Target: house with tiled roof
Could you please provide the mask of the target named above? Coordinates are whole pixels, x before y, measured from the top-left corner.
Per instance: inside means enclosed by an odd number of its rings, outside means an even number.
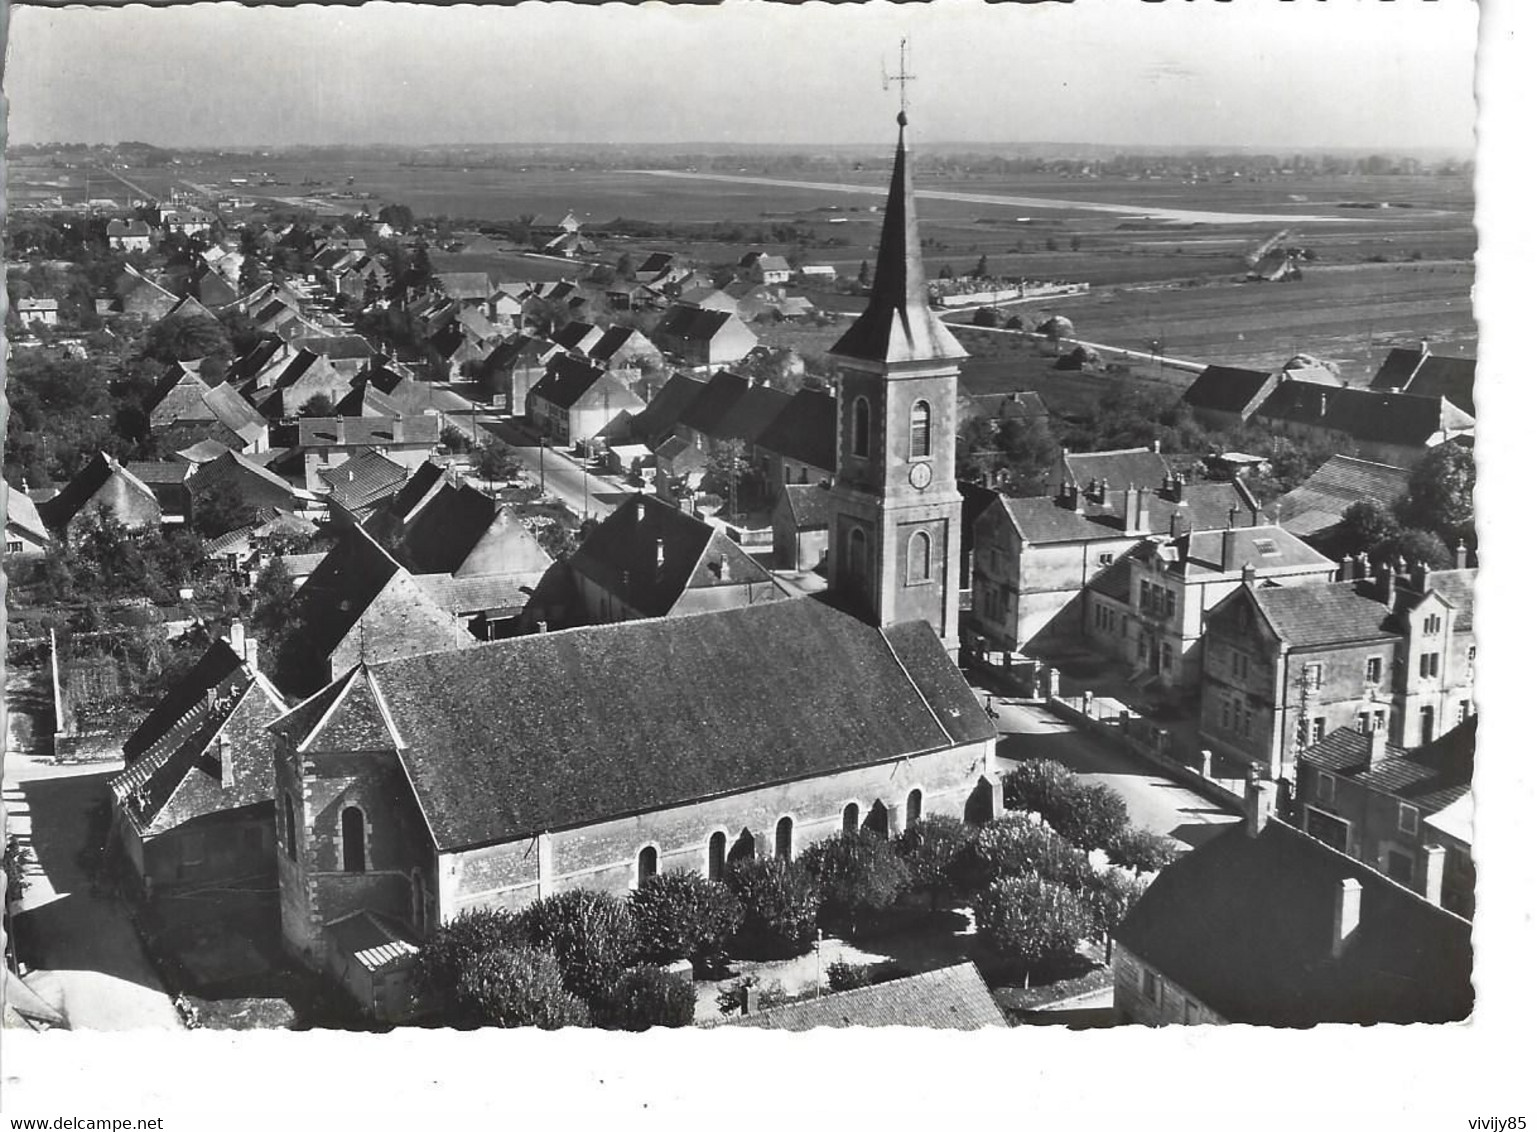
[[[106,514],[130,530],[142,530],[158,527],[162,520],[161,506],[152,489],[129,471],[115,458],[105,453],[96,453],[59,493],[38,504],[38,514],[54,536],[65,542],[74,540],[85,526],[101,514]]]
[[[653,451],[673,435],[683,414],[707,387],[707,382],[687,374],[675,373],[667,381],[650,399],[643,410],[635,414],[628,423],[631,437],[649,446]]]
[[[1307,587],[1332,581],[1338,565],[1277,525],[1256,524],[1146,537],[1125,554],[1115,568],[1089,581],[1085,593],[1084,638],[1093,648],[1129,666],[1132,679],[1168,692],[1181,693],[1197,690],[1202,676],[1201,654],[1207,613],[1229,593],[1246,584]],[[1133,500],[1142,493],[1133,488]]]
[[[194,886],[258,882],[270,886],[274,879],[273,766],[277,742],[267,726],[287,710],[281,695],[257,668],[256,644],[236,621],[227,640],[217,640],[168,692],[124,744],[125,768],[108,781],[113,807],[112,830],[142,894],[150,898]]]
[[[322,469],[318,472],[331,521],[345,523],[364,523],[380,508],[386,505],[405,484],[412,473],[379,450],[366,448],[358,451],[336,466]]]
[[[586,349],[587,357],[595,363],[605,366],[611,370],[645,370],[661,367],[663,360],[661,352],[647,337],[634,327],[614,325],[604,330],[601,338]]]
[[[180,458],[171,460],[123,462],[125,469],[151,489],[160,505],[162,524],[168,526],[188,522],[192,512],[190,481],[198,466]]]
[[[758,344],[758,337],[733,312],[692,307],[679,303],[665,311],[652,334],[652,339],[662,352],[675,358],[683,365],[694,367],[712,367],[732,364],[746,357]]]
[[[308,349],[298,348],[275,372],[271,366],[241,387],[241,392],[268,420],[281,420],[296,417],[304,406],[316,397],[324,397],[334,404],[351,389],[351,377],[337,368],[329,359]]]
[[[1443,398],[1467,415],[1476,417],[1474,390],[1477,360],[1432,354],[1427,341],[1418,349],[1392,348],[1369,386],[1374,390],[1402,392],[1423,396]]]
[[[113,287],[112,312],[139,317],[148,321],[154,321],[165,317],[178,303],[177,296],[159,283],[145,275],[131,264],[125,264]]]
[[[1119,1022],[1148,1025],[1237,1023],[1261,1026],[1307,1027],[1323,1023],[1442,1023],[1465,1020],[1473,1009],[1471,924],[1421,895],[1275,817],[1268,782],[1251,785],[1247,818],[1164,868],[1114,932],[1114,1006]]]
[[[1402,571],[1383,565],[1370,577],[1364,558],[1342,561],[1339,580],[1328,584],[1278,587],[1244,583],[1216,605],[1207,617],[1201,680],[1201,738],[1226,755],[1253,764],[1268,778],[1294,783],[1297,754],[1342,727],[1385,728],[1388,741],[1407,749],[1428,745],[1474,713],[1473,569],[1430,571],[1419,565]]]
[[[318,495],[308,490],[296,487],[269,469],[233,450],[197,466],[187,482],[191,500],[191,515],[195,518],[204,501],[237,499],[254,511],[271,511],[319,513],[322,505]]]
[[[289,345],[292,350],[305,350],[325,359],[335,369],[350,379],[354,379],[373,364],[377,356],[375,348],[367,338],[354,334],[323,334],[296,338]]]
[[[1400,467],[1411,467],[1433,448],[1452,440],[1471,440],[1474,434],[1475,419],[1442,396],[1420,396],[1408,393],[1355,388],[1333,388],[1306,382],[1284,381],[1270,394],[1254,415],[1255,422],[1273,431],[1335,446],[1335,450]]]
[[[1061,466],[1061,491],[1069,496],[1073,491],[1103,498],[1107,492],[1123,492],[1132,487],[1149,487],[1166,482],[1173,472],[1156,444],[1153,448],[1144,447],[1083,453],[1063,450]]]
[[[748,279],[759,284],[781,284],[789,281],[792,269],[785,257],[757,251],[748,253],[739,261],[739,267]]]
[[[153,232],[147,223],[138,219],[126,220],[117,219],[110,222],[107,227],[107,236],[109,244],[114,250],[128,253],[149,251],[153,241]]]
[[[208,439],[248,453],[265,452],[269,445],[269,421],[232,385],[225,381],[211,387],[197,372],[178,365],[170,368],[152,395],[148,406],[150,431],[167,446],[175,450]]]
[[[721,529],[644,494],[631,494],[590,533],[570,560],[587,623],[598,623],[716,611],[780,600],[786,596],[771,575]]]
[[[550,360],[542,377],[527,393],[527,411],[531,424],[556,444],[569,445],[599,437],[623,414],[636,414],[645,407],[645,402],[614,376],[571,355],[557,355]]]
[[[1129,600],[1130,565],[1122,556],[1155,534],[1176,538],[1193,530],[1225,527],[1230,522],[1257,523],[1259,506],[1240,482],[1190,482],[1166,472],[1162,481],[1118,490],[1102,487],[1114,466],[1106,462],[1091,466],[1104,477],[1086,475],[1083,491],[1068,485],[1055,498],[992,496],[981,508],[972,526],[970,638],[980,652],[1018,653],[1053,640],[1064,642],[1085,634],[1103,634],[1111,629],[1104,613],[1094,613],[1085,602],[1085,588],[1093,584],[1108,599]],[[1132,617],[1127,610],[1124,640],[1133,648]],[[1135,462],[1152,452],[1134,452]],[[1156,466],[1143,460],[1143,473]],[[1113,632],[1122,633],[1119,617]]]
[[[794,393],[778,414],[769,422],[754,442],[768,484],[815,484],[831,480],[836,466],[837,442],[837,404],[835,396],[820,390],[802,388]]]
[[[6,532],[5,553],[7,557],[36,558],[46,554],[51,545],[52,539],[35,503],[26,491],[7,485],[3,487]]]
[[[572,320],[553,331],[550,339],[559,347],[569,352],[586,355],[589,348],[597,344],[603,337],[603,330],[593,324],[578,320]]]
[[[832,511],[831,495],[827,483],[799,484],[784,483],[780,486],[771,514],[771,524],[774,536],[774,563],[776,568],[805,572],[824,566],[828,551],[827,543]]]
[[[504,404],[508,413],[520,416],[527,411],[527,392],[544,374],[546,367],[560,350],[553,343],[524,334],[516,334],[497,345],[480,364],[478,379],[481,389]]]
[[[1403,468],[1336,454],[1332,456],[1310,476],[1278,501],[1277,519],[1284,528],[1327,552],[1332,549],[1337,531],[1346,511],[1355,503],[1371,501],[1390,511],[1407,492],[1409,472]]]
[[[58,326],[59,304],[57,299],[49,297],[34,297],[23,297],[16,302],[15,311],[23,326],[30,327],[34,322],[40,323],[46,327],[54,327]]]
[[[337,467],[363,450],[376,448],[402,467],[413,470],[429,459],[436,449],[440,438],[441,418],[435,413],[382,416],[300,418],[296,423],[297,430],[296,447],[302,456],[306,488],[320,492],[324,483],[320,474],[323,470]]]
[[[926,1030],[976,1030],[1008,1026],[1008,1022],[974,964],[966,963],[732,1016],[718,1024],[726,1026],[798,1032],[826,1029],[870,1028],[891,1026],[920,1027]]]
[[[700,394],[692,400],[677,418],[675,432],[702,451],[707,450],[718,427],[739,401],[747,395],[751,385],[747,379],[722,369],[711,377]]]
[[[1246,424],[1281,381],[1275,373],[1221,365],[1211,365],[1206,367],[1186,389],[1180,399],[1182,404],[1190,409],[1201,423],[1212,429],[1230,429]]]
[[[1365,863],[1464,918],[1472,919],[1474,900],[1474,870],[1470,839],[1438,819],[1470,800],[1475,756],[1477,716],[1473,715],[1429,745],[1408,751],[1388,742],[1386,727],[1374,728],[1369,718],[1360,719],[1354,728],[1339,728],[1299,754],[1295,823],[1308,834]]]
[[[293,835],[278,856],[283,936],[289,950],[318,969],[336,946],[327,925],[362,910],[393,918],[420,936],[474,907],[521,907],[538,897],[576,887],[623,893],[656,872],[687,869],[718,879],[732,860],[776,853],[787,858],[853,819],[893,836],[927,814],[980,817],[1001,806],[993,726],[927,622],[874,628],[812,600],[775,602],[701,615],[631,621],[492,641],[469,652],[442,652],[355,666],[272,725],[282,749],[276,761],[280,813],[294,810]],[[599,679],[601,672],[644,673],[644,679]]]

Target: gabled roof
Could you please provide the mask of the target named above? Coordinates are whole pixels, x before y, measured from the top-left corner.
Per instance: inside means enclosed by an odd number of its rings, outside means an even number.
[[[603,376],[604,371],[569,355],[558,355],[547,364],[545,375],[529,390],[529,397],[539,397],[561,408],[570,409]]]
[[[1092,542],[1128,536],[1109,525],[1097,523],[1070,508],[1059,505],[1055,500],[1041,497],[1000,497],[1000,504],[1023,540],[1032,545],[1078,542]]]
[[[825,529],[830,526],[833,510],[831,490],[821,485],[783,484],[781,488],[786,508],[797,531]]]
[[[1300,753],[1297,759],[1373,790],[1411,802],[1427,814],[1438,812],[1470,792],[1474,770],[1477,718],[1476,714],[1428,745],[1410,750],[1388,743],[1385,757],[1374,766],[1370,762],[1371,737],[1353,728],[1340,728]]]
[[[469,485],[446,485],[432,495],[407,522],[404,533],[393,549],[398,560],[415,574],[458,574],[466,569],[474,573],[524,573],[541,571],[551,563],[535,537],[510,509]]]
[[[398,753],[438,849],[455,851],[752,789],[994,738],[994,728],[926,622],[881,631],[811,600],[775,602],[697,616],[627,622],[492,641],[468,651],[434,653],[367,666],[380,702],[398,737]],[[598,672],[646,672],[646,680],[597,680]]]
[[[1406,493],[1409,473],[1404,469],[1341,455],[1333,455],[1316,471],[1279,501],[1279,519],[1287,529],[1304,536],[1335,525],[1353,503],[1369,500],[1389,507]]]
[[[225,483],[243,497],[259,506],[291,507],[302,491],[277,474],[235,451],[229,451],[211,461],[196,466],[191,482],[195,495],[205,492],[215,483]]]
[[[658,501],[632,493],[590,533],[570,560],[571,568],[648,617],[661,617],[672,611],[686,590],[727,585],[737,586],[759,584],[772,589],[772,576],[720,529]]]
[[[678,305],[674,305],[664,312],[653,333],[653,338],[667,337],[689,342],[713,340],[735,316],[732,312]]]
[[[308,336],[294,339],[290,344],[294,348],[307,350],[312,353],[333,360],[368,360],[374,356],[375,351],[371,343],[363,336],[351,334]]]
[[[749,446],[755,445],[762,434],[788,406],[791,400],[791,395],[766,385],[756,385],[747,389],[716,422],[709,434],[715,440],[740,440]]]
[[[722,369],[710,379],[702,393],[691,401],[678,418],[678,423],[709,436],[714,436],[716,428],[742,397],[747,394],[749,387],[747,380]]]
[[[195,297],[189,294],[180,299],[170,311],[165,315],[163,319],[198,319],[217,322],[217,317],[210,311]]]
[[[921,1027],[925,1029],[971,1030],[1009,1025],[974,964],[967,962],[951,967],[760,1010],[752,1015],[734,1015],[720,1025],[799,1032],[821,1028],[836,1029],[896,1026]]]
[[[302,448],[315,447],[339,447],[412,445],[435,444],[439,438],[440,418],[435,414],[408,415],[398,419],[402,429],[400,438],[395,437],[394,428],[397,418],[381,417],[301,418],[298,422],[298,446]]]
[[[1117,943],[1231,1023],[1308,1027],[1316,1023],[1443,1022],[1466,1018],[1473,1006],[1471,925],[1375,871],[1274,818],[1253,838],[1241,822],[1165,868],[1115,932]],[[1332,957],[1336,900],[1345,879],[1360,884],[1360,924],[1337,958]]]
[[[52,529],[63,528],[87,507],[113,479],[120,481],[126,490],[135,492],[154,502],[153,491],[111,456],[98,452],[57,494],[39,504],[38,511],[44,522]]]
[[[1094,481],[1112,490],[1123,491],[1130,487],[1154,487],[1162,483],[1170,474],[1170,468],[1161,453],[1143,447],[1127,449],[1085,453],[1063,452],[1063,462],[1068,482],[1082,490]]]
[[[373,416],[388,417],[402,417],[406,415],[405,405],[366,380],[354,382],[348,392],[335,402],[333,411],[336,416],[353,417]]]
[[[357,452],[335,467],[320,469],[317,476],[330,487],[329,498],[349,510],[363,508],[393,494],[406,483],[408,471],[379,451],[369,448]]]
[[[1212,365],[1203,370],[1181,396],[1182,402],[1195,409],[1233,413],[1245,417],[1258,407],[1258,403],[1271,391],[1277,380],[1273,374],[1239,367]]]
[[[1248,589],[1261,615],[1280,639],[1295,648],[1305,648],[1344,642],[1394,639],[1401,634],[1393,624],[1391,613],[1378,597],[1375,583],[1368,581],[1345,581],[1303,586],[1260,587]]]
[[[1474,426],[1474,419],[1442,398],[1356,388],[1329,388],[1306,382],[1282,381],[1255,413],[1257,418],[1315,425],[1344,433],[1356,440],[1414,447],[1426,445],[1440,432],[1468,430]]]
[[[634,415],[631,421],[631,433],[653,444],[665,438],[677,424],[680,417],[707,387],[707,383],[684,374],[673,374],[642,411]]]
[[[583,350],[600,341],[604,332],[593,324],[576,320],[572,320],[552,333],[552,340],[565,350]]]
[[[1334,569],[1335,563],[1280,526],[1261,525],[1218,530],[1196,530],[1178,540],[1178,567],[1190,580],[1206,574],[1236,574],[1251,565],[1260,575],[1302,568]]]
[[[629,348],[638,350],[648,349],[655,353],[655,348],[640,331],[632,327],[614,325],[605,330],[600,340],[587,349],[588,356],[597,361],[610,362],[622,349]]]
[[[898,117],[899,135],[872,286],[866,309],[832,347],[831,354],[882,364],[963,358],[968,355],[930,307],[917,222],[914,192],[905,141],[906,112]]]
[[[1468,415],[1476,415],[1474,397],[1477,360],[1440,356],[1414,349],[1392,349],[1370,385],[1373,390],[1399,390],[1423,396],[1443,397]]]
[[[266,418],[242,396],[237,388],[226,382],[205,391],[202,397],[204,405],[215,421],[235,434],[248,445],[256,443],[268,425]]]
[[[207,698],[209,693],[224,689],[238,680],[242,661],[225,640],[215,640],[187,673],[172,686],[123,744],[125,764],[130,766],[147,750],[166,736],[173,726]]]
[[[451,272],[437,274],[441,291],[446,297],[458,300],[473,299],[484,300],[490,296],[492,287],[489,275],[485,272]]]
[[[837,438],[837,403],[835,397],[817,390],[804,388],[797,391],[778,414],[764,429],[754,442],[760,447],[792,460],[830,472],[835,469]]]
[[[971,394],[963,399],[961,409],[963,420],[982,415],[996,421],[1045,419],[1049,417],[1049,411],[1038,392],[1022,390],[996,394]]]
[[[26,532],[39,542],[48,542],[49,535],[35,503],[27,493],[19,489],[7,486],[5,494],[6,526],[15,526]]]

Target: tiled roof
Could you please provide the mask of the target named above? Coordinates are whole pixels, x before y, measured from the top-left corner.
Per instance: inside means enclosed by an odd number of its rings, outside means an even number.
[[[1274,381],[1273,374],[1236,367],[1213,365],[1203,370],[1185,391],[1180,400],[1193,408],[1240,414],[1253,409],[1255,400],[1263,395]]]
[[[47,541],[48,534],[36,504],[28,494],[17,488],[7,486],[5,494],[6,524],[16,526],[35,536],[40,541]]]
[[[1308,567],[1333,568],[1335,563],[1283,528],[1271,525],[1218,530],[1197,530],[1180,540],[1180,565],[1189,578],[1203,573],[1230,574],[1239,572],[1246,566],[1253,566],[1259,574]]]
[[[190,477],[194,469],[194,464],[179,461],[128,461],[122,466],[141,481],[147,484],[175,485],[185,483]]]
[[[1042,544],[1087,541],[1102,541],[1115,538],[1117,534],[1115,528],[1095,522],[1071,509],[1059,505],[1055,500],[1041,497],[1000,497],[1000,501],[1024,540],[1030,544]]]
[[[443,294],[449,298],[460,299],[487,299],[491,293],[492,285],[488,274],[484,272],[452,272],[450,273],[438,273],[437,277]]]
[[[415,574],[460,573],[478,551],[498,568],[474,572],[519,573],[543,568],[550,562],[535,538],[510,509],[469,485],[446,485],[436,492],[410,517],[403,535],[393,550],[401,562]]]
[[[1465,413],[1475,415],[1474,393],[1476,372],[1476,360],[1426,354],[1416,349],[1392,349],[1371,383],[1373,390],[1397,389],[1422,396],[1443,397]]]
[[[747,380],[722,369],[712,377],[701,394],[692,400],[679,416],[679,424],[709,436],[714,436],[714,431],[739,400],[747,394],[749,387]]]
[[[833,513],[831,490],[820,485],[785,484],[781,488],[788,509],[796,529],[802,531],[829,528]]]
[[[1299,759],[1375,791],[1410,801],[1427,813],[1438,812],[1470,791],[1474,769],[1477,716],[1473,716],[1428,745],[1410,750],[1389,744],[1386,757],[1375,766],[1369,765],[1371,737],[1352,728],[1340,728],[1298,754]]]
[[[468,651],[434,653],[368,667],[402,743],[399,754],[439,849],[452,851],[867,765],[995,736],[992,725],[927,623],[885,633],[809,599],[777,602],[697,616],[627,622],[493,641]],[[647,680],[607,680],[600,672],[643,672]]]
[[[765,385],[749,387],[717,421],[709,434],[715,440],[740,440],[750,446],[756,444],[761,436],[789,405],[792,399],[791,395]]]
[[[683,374],[673,374],[642,411],[631,419],[631,433],[653,445],[670,434],[682,414],[705,390],[707,383]]]
[[[249,445],[255,443],[263,430],[267,428],[267,420],[240,393],[235,387],[226,382],[207,390],[203,395],[203,401],[214,420],[238,436]]]
[[[635,328],[615,325],[608,328],[603,334],[601,339],[587,350],[588,355],[595,360],[606,362],[612,360],[619,351],[626,348],[637,350],[651,349],[654,357],[655,347]]]
[[[212,643],[190,670],[167,692],[123,744],[125,764],[130,765],[151,746],[160,741],[174,725],[205,699],[210,691],[226,686],[238,676],[242,662],[225,641],[219,640]]]
[[[602,378],[604,371],[569,355],[560,355],[550,360],[543,377],[529,390],[528,397],[542,399],[560,408],[569,409],[574,405]]]
[[[554,343],[567,350],[581,350],[600,341],[604,332],[593,324],[576,320],[572,320],[553,332],[551,336]]]
[[[1063,453],[1063,460],[1069,482],[1082,490],[1093,480],[1111,489],[1123,491],[1132,486],[1157,487],[1170,475],[1170,469],[1162,455],[1146,448],[1135,448],[1089,453]]]
[[[233,450],[228,446],[213,440],[202,440],[177,452],[176,455],[180,458],[194,464],[206,463]]]
[[[1376,596],[1376,583],[1368,581],[1346,581],[1302,586],[1259,587],[1251,591],[1260,612],[1281,640],[1295,647],[1311,647],[1343,642],[1391,639],[1400,635],[1391,622],[1390,612]]]
[[[962,414],[964,418],[980,416],[995,420],[1019,419],[1023,420],[1044,419],[1049,416],[1049,411],[1039,394],[1031,390],[995,394],[971,394],[963,399]]]
[[[445,574],[417,576],[417,581],[424,592],[439,606],[458,616],[496,610],[511,614],[528,603],[530,593],[536,588],[543,575],[543,569],[525,573],[488,576],[455,577]]]
[[[927,1029],[972,1030],[1009,1025],[973,963],[967,962],[952,967],[761,1010],[755,1014],[732,1016],[721,1025],[800,1032],[821,1028],[837,1029],[894,1026],[909,1026]]]
[[[153,501],[153,491],[113,458],[104,453],[97,453],[57,494],[41,502],[38,511],[44,522],[52,529],[63,528],[91,503],[113,478],[119,478],[125,487]]]
[[[435,444],[439,438],[440,418],[435,414],[408,415],[400,420],[403,426],[400,439],[395,438],[393,430],[394,417],[301,418],[298,422],[298,443],[300,447],[378,446]]]
[[[1279,519],[1284,526],[1298,534],[1309,534],[1338,522],[1353,503],[1370,500],[1389,507],[1407,492],[1408,470],[1341,455],[1334,455],[1310,476],[1279,501]],[[1311,516],[1304,525],[1297,522],[1305,516]]]
[[[711,341],[734,316],[731,312],[675,305],[665,312],[653,332],[653,337],[659,340],[665,337],[685,341]]]
[[[837,436],[837,403],[835,397],[813,389],[801,389],[790,398],[789,402],[756,439],[757,445],[781,456],[829,472],[835,471]]]
[[[215,459],[197,466],[191,481],[191,486],[195,496],[204,493],[215,483],[222,483],[232,488],[243,498],[257,506],[293,508],[298,491],[293,485],[267,468],[251,461],[237,452],[231,451]]]
[[[292,345],[297,348],[306,350],[333,360],[366,360],[372,358],[375,352],[368,340],[360,335],[332,335],[312,336],[294,339]]]
[[[1344,433],[1356,440],[1414,447],[1427,444],[1439,431],[1472,428],[1474,420],[1442,398],[1358,388],[1329,388],[1305,382],[1282,382],[1260,407],[1256,415],[1262,420],[1278,420],[1315,425]]]
[[[1274,818],[1253,838],[1241,822],[1164,869],[1114,933],[1118,944],[1231,1023],[1307,1027],[1316,1023],[1443,1022],[1466,1018],[1473,1006],[1471,925],[1362,864]],[[1338,959],[1332,957],[1335,907],[1342,880],[1360,884],[1360,922]]]
[[[668,615],[686,590],[710,586],[754,584],[771,587],[773,578],[721,530],[654,499],[632,493],[586,537],[571,559],[571,568],[650,618]]]
[[[1428,591],[1440,594],[1458,611],[1453,626],[1455,631],[1471,631],[1473,627],[1473,615],[1475,600],[1475,584],[1478,570],[1471,568],[1459,570],[1428,571],[1426,586]]]
[[[406,482],[408,471],[379,451],[365,449],[354,454],[336,467],[319,469],[318,477],[330,486],[329,498],[349,510],[365,507],[395,492]]]

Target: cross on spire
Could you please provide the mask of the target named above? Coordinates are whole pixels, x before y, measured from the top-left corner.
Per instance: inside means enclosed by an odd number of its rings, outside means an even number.
[[[916,80],[917,76],[908,72],[908,40],[904,36],[900,42],[898,72],[894,75],[885,75],[883,66],[883,89],[889,89],[890,81],[897,81],[899,88],[899,125],[906,126],[906,114],[908,103],[906,86],[909,81]]]

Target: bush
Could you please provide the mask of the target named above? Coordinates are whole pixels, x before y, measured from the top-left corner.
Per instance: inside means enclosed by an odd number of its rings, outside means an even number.
[[[1080,784],[1070,800],[1070,804],[1057,813],[1044,815],[1053,828],[1074,844],[1085,849],[1103,848],[1125,829],[1129,820],[1125,802],[1118,794],[1104,784]]]
[[[5,903],[11,903],[20,900],[23,894],[30,885],[30,881],[25,874],[26,866],[31,857],[31,851],[13,834],[7,838],[3,854],[3,869],[5,880]]]
[[[896,851],[907,866],[913,887],[930,893],[931,909],[941,898],[955,896],[965,890],[964,862],[977,833],[976,827],[951,816],[937,815],[923,818],[905,829],[895,843]]]
[[[728,872],[728,885],[741,903],[744,915],[743,923],[731,945],[733,954],[765,958],[783,958],[804,954],[809,951],[816,937],[816,921],[820,903],[819,884],[800,861],[788,862],[776,858],[739,862]]]
[[[1044,814],[1061,809],[1065,800],[1078,784],[1078,779],[1072,770],[1063,763],[1046,759],[1030,759],[1006,774],[1002,780],[1005,807],[1012,810],[1026,810]]]
[[[1179,852],[1177,843],[1171,839],[1144,828],[1127,826],[1112,837],[1105,847],[1110,860],[1114,863],[1139,872],[1152,872],[1162,869],[1178,858]]]
[[[749,976],[724,987],[716,996],[717,1009],[724,1016],[745,1012],[748,986],[759,986],[758,1010],[766,1009],[783,1004],[791,998],[779,981],[764,985],[760,984],[757,976]]]
[[[740,902],[726,885],[705,878],[696,873],[673,872],[658,874],[648,879],[630,896],[630,909],[635,928],[637,954],[648,962],[665,963],[717,954],[726,942],[742,925],[743,910]]]
[[[1111,868],[1095,876],[1092,882],[1082,895],[1096,930],[1107,939],[1152,883],[1151,878],[1122,869]]]
[[[587,1005],[565,988],[560,964],[551,952],[521,946],[500,946],[472,954],[459,972],[451,1001],[444,1010],[448,1021],[458,1028],[485,1026],[511,1027],[534,1026],[548,1030],[570,1025],[585,1026],[591,1022]]]
[[[418,954],[414,970],[414,977],[419,994],[451,1011],[460,987],[463,974],[475,960],[495,950],[520,946],[526,942],[515,914],[503,909],[466,912],[438,929],[426,940]]]
[[[557,957],[567,989],[592,1004],[612,993],[624,971],[635,958],[635,929],[628,905],[610,894],[577,889],[540,899],[517,915],[518,925],[531,945],[550,950]]]
[[[696,996],[692,981],[680,975],[664,971],[655,966],[646,965],[628,971],[619,980],[599,1014],[604,1027],[639,1032],[654,1026],[677,1028],[693,1024]]]
[[[846,927],[855,935],[911,887],[911,875],[890,841],[869,831],[858,830],[821,841],[806,850],[803,861],[820,886],[822,915],[830,927]]]
[[[827,969],[827,979],[829,991],[836,992],[872,985],[875,981],[875,966],[871,964],[858,965],[839,961],[829,965]]]
[[[1087,853],[1077,848],[1047,825],[1035,823],[1023,814],[1013,814],[990,822],[980,830],[971,847],[971,861],[965,871],[970,887],[974,890],[982,889],[1002,879],[1035,876],[1079,890],[1089,884],[1093,874]]]
[[[1036,877],[1005,877],[991,884],[978,899],[975,906],[978,935],[984,945],[1016,969],[1028,975],[1045,965],[1066,960],[1076,954],[1079,943],[1095,929],[1094,919],[1078,894],[1065,886]]]

